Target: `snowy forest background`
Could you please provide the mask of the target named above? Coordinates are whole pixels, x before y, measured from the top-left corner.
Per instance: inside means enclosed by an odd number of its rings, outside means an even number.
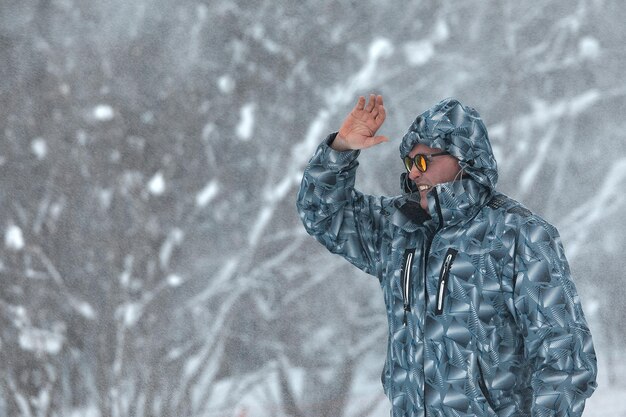
[[[359,94],[383,93],[389,118],[381,130],[393,141],[362,153],[357,187],[370,194],[398,194],[401,169],[397,144],[416,114],[451,95],[476,108],[486,121],[500,168],[499,188],[558,226],[593,335],[600,362],[599,389],[587,403],[585,416],[626,416],[625,303],[626,158],[625,3],[621,0],[552,0],[524,2],[510,0],[430,1],[317,0],[289,1],[65,0],[0,0],[0,416],[383,417],[389,412],[380,382],[386,343],[386,319],[377,281],[327,252],[304,232],[294,207],[303,166],[326,134],[337,129]]]

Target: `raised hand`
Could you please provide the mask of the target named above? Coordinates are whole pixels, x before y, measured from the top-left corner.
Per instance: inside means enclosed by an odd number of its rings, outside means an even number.
[[[360,96],[355,106],[344,121],[339,131],[337,136],[331,145],[333,149],[341,151],[363,149],[388,141],[388,137],[380,135],[376,136],[376,132],[384,122],[386,115],[383,103],[383,99],[381,95],[370,94],[367,106],[365,97]]]

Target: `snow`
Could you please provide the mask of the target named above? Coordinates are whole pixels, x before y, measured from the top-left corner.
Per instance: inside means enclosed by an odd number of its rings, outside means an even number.
[[[109,105],[105,104],[99,104],[93,108],[92,114],[95,119],[103,122],[112,120],[114,116],[114,112],[113,108]]]
[[[623,400],[626,398],[626,386],[613,385],[604,387],[600,386],[592,396],[591,398],[586,401],[583,417],[622,417],[626,416],[626,401]]]
[[[119,306],[116,312],[116,315],[121,318],[122,321],[126,327],[133,327],[138,321],[142,314],[142,307],[139,303],[133,302],[128,302]]]
[[[175,274],[169,274],[167,277],[167,281],[168,285],[172,287],[176,287],[180,286],[183,282],[183,278],[179,275]]]
[[[8,225],[5,235],[5,246],[9,249],[14,251],[18,251],[24,248],[25,242],[24,244],[24,239],[22,229],[16,225]]]
[[[425,64],[431,60],[435,55],[435,50],[434,46],[432,42],[428,40],[421,40],[423,41],[410,42],[406,43],[403,49],[407,62],[412,66],[421,66]]]
[[[165,191],[166,187],[164,178],[163,173],[159,171],[159,172],[155,173],[153,177],[149,181],[147,185],[149,193],[153,195],[158,196],[162,195]]]
[[[376,78],[378,74],[377,70],[381,60],[390,57],[394,51],[394,46],[387,38],[379,37],[372,40],[368,49],[367,60],[361,69],[351,78],[347,87],[338,88],[339,86],[336,87],[336,96],[331,98],[331,100],[341,103],[346,101],[350,101],[354,99],[354,93],[362,89],[371,84]]]
[[[97,192],[99,203],[103,209],[107,209],[110,206],[113,195],[113,190],[109,189],[102,189]]]
[[[575,117],[581,114],[586,111],[589,111],[598,101],[602,99],[602,94],[596,89],[592,89],[586,91],[572,99],[571,103],[569,103],[569,110],[568,112],[571,117]]]
[[[262,231],[264,230],[267,224],[271,220],[273,211],[271,207],[263,207],[260,212],[250,231],[248,241],[250,246],[255,246],[258,242],[261,236]]]
[[[71,90],[70,86],[66,83],[61,83],[59,86],[59,91],[62,95],[66,96],[70,94]]]
[[[280,399],[280,383],[276,372],[271,368],[265,371],[265,377],[234,403],[225,404],[220,399],[228,397],[227,393],[232,390],[238,385],[238,381],[233,379],[224,379],[216,384],[213,397],[209,398],[209,403],[213,405],[209,410],[216,410],[208,416],[236,416],[245,411],[249,416],[260,417],[271,417],[284,416]],[[372,403],[376,405],[369,417],[388,417],[390,408],[389,400],[385,397],[379,380],[371,380],[369,374],[359,374],[355,377],[358,382],[354,387],[347,415],[356,416],[365,404]],[[600,385],[593,395],[586,402],[583,417],[626,417],[626,402],[615,400],[623,398],[626,393],[626,386],[616,385]],[[293,384],[295,393],[300,397],[299,402],[306,404],[306,395],[302,392],[303,380],[306,376],[305,370],[295,367],[290,369],[288,378]],[[256,374],[240,375],[239,380],[251,379],[255,378]]]
[[[175,248],[180,245],[184,238],[184,231],[179,228],[173,228],[169,233],[167,237],[161,246],[159,253],[159,261],[161,268],[165,269],[169,266],[172,253]]]
[[[44,138],[39,137],[34,139],[31,142],[31,149],[32,153],[36,156],[38,160],[43,160],[46,156],[48,151],[47,144]]]
[[[155,116],[154,118],[154,113],[150,111],[148,111],[143,113],[142,112],[140,120],[145,124],[149,124],[153,122],[154,122]]]
[[[444,18],[439,18],[436,24],[431,38],[434,42],[439,43],[444,42],[448,40],[450,35],[450,29],[448,24]]]
[[[370,45],[368,53],[368,61],[373,67],[378,61],[378,60],[390,57],[394,53],[394,48],[393,44],[389,39],[382,37],[373,40]]]
[[[96,318],[96,312],[92,306],[88,302],[79,300],[71,299],[71,303],[75,311],[79,312],[83,317],[87,319],[92,320]]]
[[[626,202],[626,198],[622,191],[626,184],[626,158],[620,158],[611,165],[605,178],[601,181],[599,189],[596,192],[595,198],[584,201],[577,207],[571,208],[569,214],[564,217],[561,222],[562,226],[561,234],[568,247],[568,256],[574,257],[584,250],[584,246],[587,241],[588,234],[592,231],[596,224],[600,223],[621,211],[623,206]]]
[[[235,87],[235,82],[233,78],[229,75],[228,74],[224,74],[218,78],[218,87],[220,91],[224,94],[228,94],[232,93]]]
[[[212,272],[210,284],[201,292],[195,295],[187,301],[187,306],[195,306],[201,304],[215,294],[223,290],[232,279],[237,269],[238,263],[237,259],[232,257],[225,260],[224,265],[219,271]]]
[[[236,133],[239,138],[243,141],[247,141],[251,139],[254,127],[255,121],[255,111],[256,107],[255,103],[248,103],[241,107],[240,112],[240,119],[239,123],[236,128]]]
[[[70,411],[70,414],[68,414],[68,417],[100,417],[100,413],[98,409],[95,405],[91,405],[83,408],[76,408]]]
[[[601,49],[599,41],[595,37],[591,36],[587,36],[582,38],[579,42],[579,53],[582,58],[587,59],[593,61],[597,60],[600,56]]]
[[[46,354],[54,355],[59,353],[63,345],[65,338],[63,334],[44,329],[43,329],[29,327],[21,329],[18,340],[21,348],[28,351],[34,352],[40,355],[45,353]]]
[[[203,126],[201,137],[203,141],[208,142],[211,138],[215,130],[215,124],[213,123],[208,123]]]
[[[417,67],[424,65],[436,57],[436,50],[435,45],[446,41],[449,37],[449,29],[448,25],[444,19],[439,19],[436,24],[434,30],[429,34],[428,38],[415,41],[406,42],[403,47],[403,51],[407,62],[410,66]]]
[[[323,137],[329,120],[338,107],[342,106],[355,101],[355,95],[360,93],[365,88],[375,83],[379,74],[379,66],[382,60],[391,56],[394,51],[393,45],[387,38],[377,37],[371,41],[368,51],[368,58],[364,65],[355,74],[350,76],[345,84],[337,84],[330,87],[324,96],[327,97],[327,106],[323,108],[309,121],[307,130],[303,136],[303,140],[292,147],[291,154],[293,165],[290,176],[285,179],[292,185],[299,182],[301,175],[300,171],[302,167],[309,158]],[[287,185],[282,184],[278,187],[282,189]]]
[[[206,207],[218,194],[219,190],[219,184],[217,180],[213,179],[208,183],[206,185],[203,189],[196,194],[196,206],[202,208]]]
[[[527,165],[519,179],[519,191],[521,195],[528,194],[535,183],[542,168],[552,155],[549,151],[560,132],[559,119],[564,118],[575,120],[578,116],[596,103],[600,98],[599,92],[595,89],[589,89],[572,98],[551,102],[536,98],[532,100],[532,112],[517,117],[515,123],[523,133],[522,140],[517,143],[517,149],[520,154],[529,153],[529,143],[533,143],[533,158],[526,158]],[[532,128],[541,130],[537,135]]]
[[[393,143],[360,153],[358,190],[375,195],[398,193],[397,143],[416,114],[444,97],[455,96],[480,111],[486,121],[500,170],[499,188],[558,226],[593,334],[600,363],[598,390],[587,403],[585,417],[626,417],[626,370],[621,364],[626,296],[620,283],[625,246],[626,172],[624,117],[626,86],[622,77],[624,25],[619,1],[508,3],[496,9],[481,1],[406,3],[399,7],[360,7],[355,14],[350,1],[329,2],[322,7],[284,2],[176,2],[79,2],[63,0],[39,8],[32,2],[7,2],[0,17],[7,48],[1,59],[0,95],[3,99],[0,147],[3,244],[0,256],[0,344],[4,390],[0,390],[0,415],[124,416],[180,415],[177,408],[165,409],[170,400],[182,400],[183,415],[233,417],[287,416],[277,367],[284,366],[289,387],[308,415],[315,416],[309,377],[314,372],[320,397],[332,390],[338,356],[360,352],[351,391],[342,417],[361,417],[364,404],[375,402],[371,417],[390,414],[378,377],[384,360],[386,322],[378,283],[326,251],[304,231],[293,204],[306,163],[326,134],[335,131],[360,94],[381,93],[385,98],[388,119],[381,130]],[[254,148],[248,168],[236,164],[243,147]],[[62,409],[80,397],[76,410]]]

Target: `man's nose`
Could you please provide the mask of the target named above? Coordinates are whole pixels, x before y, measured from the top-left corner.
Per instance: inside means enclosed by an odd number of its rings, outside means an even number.
[[[414,164],[411,169],[409,173],[409,179],[413,181],[422,176],[422,173]]]

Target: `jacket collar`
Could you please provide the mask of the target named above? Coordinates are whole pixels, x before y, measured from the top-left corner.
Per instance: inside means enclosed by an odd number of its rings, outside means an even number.
[[[388,217],[389,221],[396,226],[408,232],[414,232],[419,228],[423,226],[425,222],[430,221],[431,217],[420,207],[420,197],[419,193],[408,193],[393,199],[390,205],[384,208],[383,214]]]
[[[392,204],[384,209],[385,214],[393,224],[408,232],[413,232],[424,226],[433,226],[437,228],[442,228],[466,222],[475,216],[483,205],[488,201],[492,194],[492,190],[470,178],[465,178],[452,182],[439,184],[427,195],[430,216],[420,208],[420,196],[418,192],[406,194],[392,200]]]
[[[428,195],[428,205],[431,216],[436,225],[440,228],[461,224],[468,221],[476,215],[483,205],[487,203],[492,193],[491,189],[477,182],[473,179],[468,177],[456,181],[439,184]]]

